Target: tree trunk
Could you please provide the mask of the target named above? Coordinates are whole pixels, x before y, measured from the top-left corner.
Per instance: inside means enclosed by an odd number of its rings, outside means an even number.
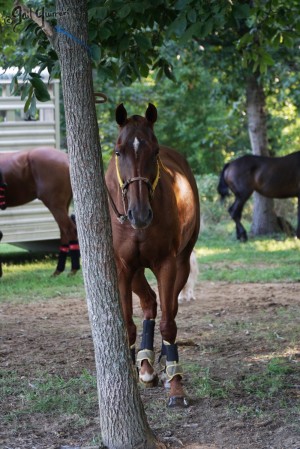
[[[93,87],[91,65],[87,43],[87,5],[85,0],[57,0],[58,21],[56,48],[60,59],[67,131],[67,140],[70,163],[70,169],[82,263],[86,295],[95,353],[100,414],[100,425],[103,443],[110,449],[154,448],[159,446],[148,425],[133,372],[126,332],[121,309],[112,243],[112,234],[106,194]]]
[[[247,78],[247,104],[248,130],[252,151],[254,155],[265,156],[269,156],[267,137],[267,130],[265,104],[265,97],[262,85],[259,82],[259,75],[257,72]],[[262,196],[256,192],[254,192],[254,200],[253,219],[250,234],[257,235],[271,234],[276,232],[280,232],[277,217],[274,210],[274,200]]]

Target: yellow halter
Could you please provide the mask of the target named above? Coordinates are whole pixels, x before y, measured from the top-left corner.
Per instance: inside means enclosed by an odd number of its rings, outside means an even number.
[[[146,183],[150,191],[152,197],[152,195],[153,195],[158,183],[160,176],[160,169],[159,162],[161,162],[159,157],[158,156],[157,163],[157,171],[156,176],[152,184],[151,183],[148,178],[142,177],[135,177],[131,178],[124,182],[123,181],[120,174],[118,156],[115,156],[115,162],[117,178],[119,183],[119,185],[123,193],[125,192],[130,183],[134,182],[135,181],[142,181]]]

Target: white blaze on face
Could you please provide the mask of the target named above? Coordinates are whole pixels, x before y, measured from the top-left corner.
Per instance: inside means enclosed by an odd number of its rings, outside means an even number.
[[[133,147],[135,151],[136,155],[137,155],[137,154],[139,147],[140,142],[136,136],[133,143]]]

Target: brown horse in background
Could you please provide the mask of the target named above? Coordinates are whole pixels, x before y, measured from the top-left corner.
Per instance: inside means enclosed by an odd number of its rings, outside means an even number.
[[[0,171],[0,209],[6,208],[5,207],[5,193],[6,185],[4,182],[1,170]],[[2,263],[0,258],[0,276],[1,278],[3,273],[2,270]],[[1,242],[3,235],[3,234],[0,229],[0,242]]]
[[[57,275],[64,271],[66,258],[70,250],[72,267],[71,271],[74,275],[79,268],[79,250],[76,226],[73,220],[68,215],[68,211],[72,198],[72,192],[69,171],[69,163],[67,154],[53,148],[40,147],[27,151],[8,153],[0,153],[0,167],[5,185],[2,188],[2,201],[0,195],[0,208],[13,207],[23,205],[36,199],[40,199],[50,211],[58,225],[60,232],[61,242],[57,267],[53,275]]]
[[[300,239],[300,150],[283,157],[270,157],[250,155],[243,156],[225,165],[221,173],[218,187],[218,191],[222,199],[229,195],[229,189],[235,194],[235,200],[228,210],[230,215],[236,224],[236,231],[237,239],[243,241],[247,241],[247,233],[241,222],[242,213],[244,205],[251,195],[255,191],[264,196],[270,198],[284,199],[294,197],[298,197],[298,222],[296,234]]]
[[[200,214],[198,193],[196,183],[188,164],[182,155],[169,148],[160,146],[154,133],[153,126],[157,119],[157,109],[150,103],[144,117],[136,115],[128,118],[126,110],[122,104],[116,109],[116,120],[120,127],[114,155],[111,160],[106,175],[106,181],[109,193],[114,247],[121,299],[133,360],[135,359],[136,326],[133,320],[132,291],[139,296],[144,317],[142,342],[137,357],[140,381],[146,386],[153,386],[157,383],[158,377],[154,369],[154,353],[153,346],[155,319],[157,315],[156,295],[145,278],[144,269],[149,267],[157,278],[161,311],[160,331],[162,336],[162,347],[160,359],[161,370],[165,372],[166,386],[170,387],[169,406],[187,405],[181,380],[183,375],[179,360],[176,342],[177,328],[175,320],[178,307],[178,296],[188,279],[190,268],[189,260],[199,232]]]

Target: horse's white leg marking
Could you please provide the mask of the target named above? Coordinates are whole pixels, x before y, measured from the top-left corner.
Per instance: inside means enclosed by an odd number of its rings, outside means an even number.
[[[197,259],[194,251],[193,251],[190,258],[190,274],[186,284],[183,289],[180,293],[178,299],[179,303],[181,303],[186,300],[186,301],[195,300],[195,295],[194,291],[195,285],[197,281],[198,273],[199,269],[198,268]]]

